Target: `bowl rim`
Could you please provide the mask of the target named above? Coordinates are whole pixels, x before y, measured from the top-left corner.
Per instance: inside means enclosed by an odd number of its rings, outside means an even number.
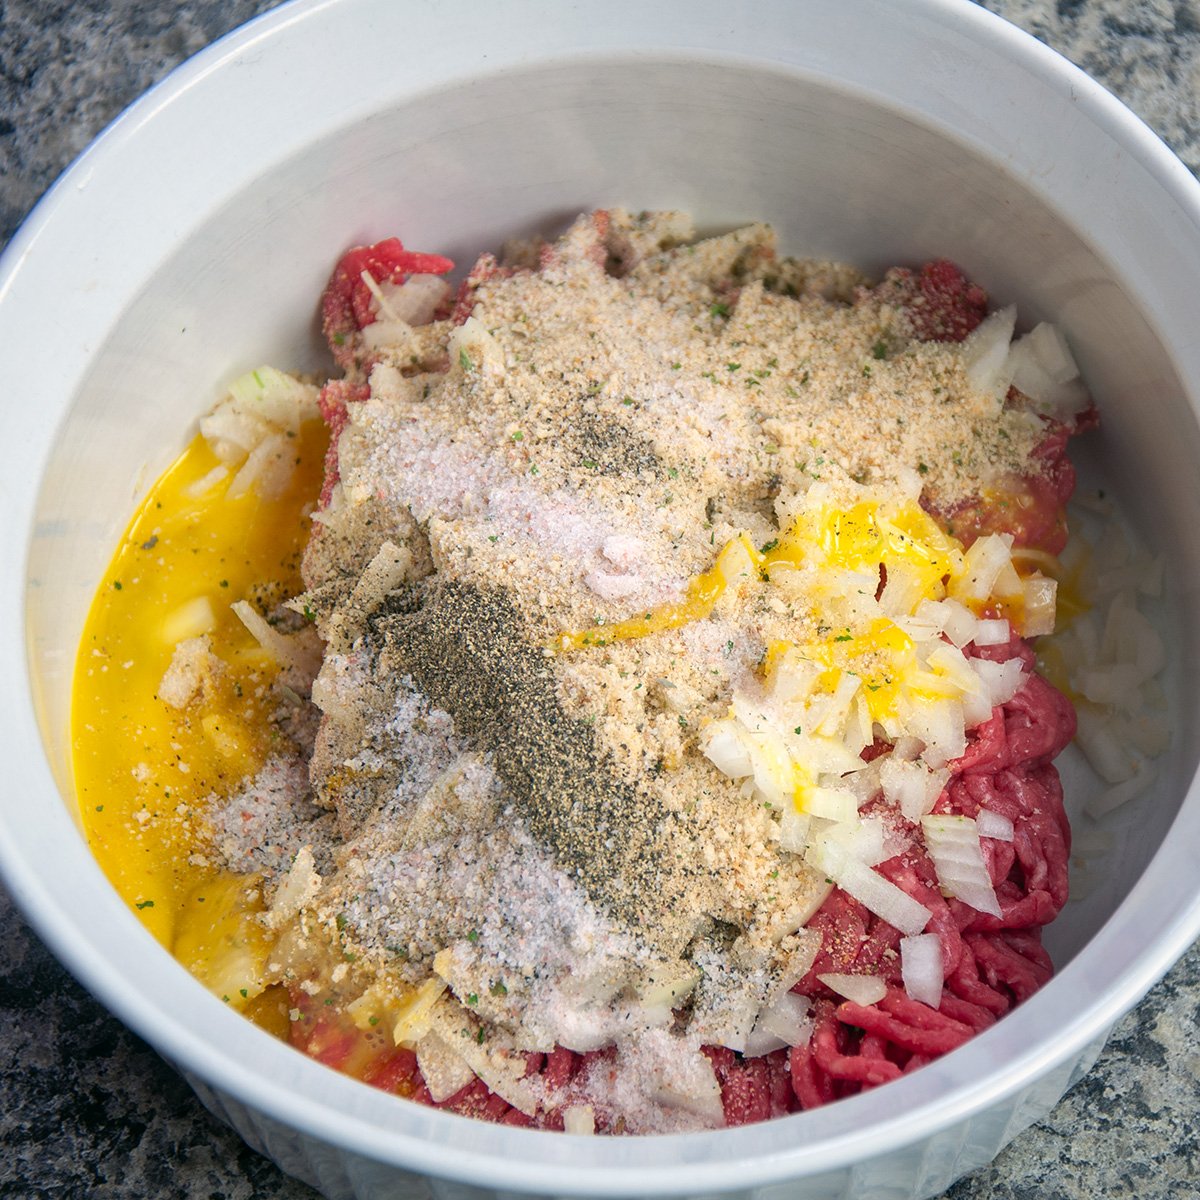
[[[1142,938],[1134,970],[1070,1012],[1070,1035],[1054,1042],[1050,1057],[1037,1037],[1024,1052],[993,1060],[994,1072],[979,1079],[962,1078],[939,1097],[916,1075],[892,1084],[882,1102],[874,1092],[830,1108],[729,1131],[638,1139],[586,1139],[490,1126],[409,1105],[399,1114],[391,1097],[361,1095],[370,1091],[276,1044],[265,1052],[261,1033],[223,1009],[181,970],[165,971],[154,1002],[96,947],[82,943],[74,914],[28,855],[31,843],[0,818],[0,864],[16,902],[56,955],[106,1006],[180,1067],[278,1121],[375,1161],[479,1185],[576,1195],[674,1194],[740,1189],[846,1167],[863,1157],[858,1128],[871,1125],[873,1158],[949,1128],[968,1116],[1005,1102],[1036,1083],[1046,1070],[1093,1044],[1138,1000],[1200,933],[1200,897],[1176,902],[1150,942],[1128,915],[1138,902],[1164,893],[1150,876],[1187,868],[1183,847],[1200,835],[1200,816],[1194,804],[1176,818],[1173,834],[1108,924],[1058,977],[1088,983],[1093,976],[1087,957],[1130,938]],[[112,123],[40,201],[0,258],[0,332],[5,297],[63,211],[77,209],[89,175],[133,152],[140,132],[158,122],[182,96],[214,74],[337,8],[370,8],[373,0],[293,0],[218,40],[163,80]],[[900,8],[953,27],[968,39],[977,39],[1075,104],[1145,171],[1200,232],[1200,184],[1143,123],[1088,76],[1041,43],[967,0],[907,0]],[[1004,1023],[1036,1031],[1068,1016],[1052,987],[1034,997]],[[39,740],[26,687],[6,689],[2,703],[15,746]],[[3,532],[3,560],[13,564],[28,562],[30,522],[22,519]],[[152,941],[123,906],[105,904],[119,937]],[[986,1032],[961,1052],[963,1064],[989,1059],[996,1041]],[[2,637],[14,664],[27,658],[24,632],[5,624]],[[265,1056],[272,1065],[283,1064],[300,1089],[285,1087],[250,1063]],[[25,613],[24,574],[7,580],[10,613]],[[28,518],[33,503],[4,484],[14,512]],[[880,6],[867,0],[854,9],[878,15]],[[44,765],[37,773],[39,786],[53,786]],[[159,992],[172,1000],[172,1010],[156,1006]],[[803,1121],[804,1143],[792,1132]],[[53,836],[37,844],[49,851]]]

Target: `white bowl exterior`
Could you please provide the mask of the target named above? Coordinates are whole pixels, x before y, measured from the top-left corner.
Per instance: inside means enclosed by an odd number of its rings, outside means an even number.
[[[834,1108],[714,1136],[590,1141],[484,1126],[394,1101],[303,1059],[226,1011],[157,948],[103,880],[56,791],[69,796],[67,724],[70,673],[85,607],[133,506],[228,378],[260,360],[303,368],[318,364],[313,308],[332,261],[347,243],[400,232],[410,246],[469,256],[500,238],[601,203],[689,207],[707,226],[770,218],[786,249],[882,265],[946,254],[1031,320],[1052,317],[1068,332],[1106,415],[1098,456],[1171,559],[1175,609],[1194,612],[1200,573],[1200,430],[1192,295],[1200,270],[1200,188],[1145,129],[1075,70],[985,13],[960,3],[786,3],[641,6],[621,0],[595,12],[543,3],[482,7],[467,22],[438,6],[350,0],[288,7],[206,53],[130,112],[57,188],[13,244],[0,275],[0,373],[14,396],[46,399],[5,408],[2,431],[27,459],[0,481],[11,517],[1,532],[7,607],[0,645],[12,679],[24,679],[25,635],[15,615],[27,610],[34,699],[15,684],[2,698],[14,783],[0,801],[0,853],[13,894],[68,966],[121,1016],[184,1068],[208,1102],[286,1167],[343,1196],[422,1172],[512,1194],[684,1194],[928,1196],[982,1162],[1052,1105],[1113,1024],[1200,931],[1195,847],[1200,845],[1200,799],[1188,797],[1200,742],[1196,699],[1177,686],[1175,743],[1152,804],[1137,812],[1105,889],[1065,914],[1053,931],[1059,979],[998,1026],[932,1068]],[[1197,675],[1197,635],[1182,625],[1176,633],[1176,681]],[[362,49],[395,44],[395,59]]]
[[[1064,1062],[1058,1062],[1028,1087],[979,1113],[975,1118],[947,1127],[932,1136],[880,1155],[865,1153],[851,1165],[776,1183],[703,1192],[727,1200],[906,1200],[921,1200],[938,1194],[963,1175],[990,1162],[1015,1137],[1043,1115],[1092,1067],[1103,1046],[1103,1037]],[[540,1193],[490,1187],[407,1172],[295,1130],[243,1104],[225,1092],[216,1091],[195,1074],[183,1073],[207,1109],[234,1128],[246,1142],[272,1159],[289,1174],[319,1189],[329,1200],[362,1200],[386,1195],[415,1200],[535,1200]],[[668,1196],[667,1190],[634,1190],[629,1195]],[[589,1194],[597,1200],[610,1194],[598,1191]]]

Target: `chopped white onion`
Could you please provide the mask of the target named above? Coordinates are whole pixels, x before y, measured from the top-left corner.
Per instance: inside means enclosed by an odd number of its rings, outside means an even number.
[[[1059,418],[1069,417],[1087,407],[1089,399],[1086,389],[1079,379],[1079,370],[1060,331],[1053,325],[1041,323],[1029,333],[1013,342],[1006,365],[1013,385],[1035,403],[1036,411]]]
[[[415,1052],[422,1076],[434,1102],[439,1103],[447,1099],[472,1081],[476,1075],[462,1057],[437,1033],[432,1031],[427,1033],[416,1043]]]
[[[1026,678],[1023,663],[1018,657],[1000,662],[980,658],[972,660],[972,667],[981,680],[990,706],[1001,705],[1012,699],[1025,683]]]
[[[943,614],[943,631],[948,639],[957,647],[961,649],[974,640],[976,627],[978,622],[974,614],[962,603],[951,597],[937,603]]]
[[[781,808],[780,833],[780,848],[791,853],[802,853],[807,845],[811,821],[808,814],[798,812],[793,803],[789,802]]]
[[[218,465],[199,479],[186,486],[185,493],[190,499],[197,499],[206,494],[219,483],[230,475],[227,466]]]
[[[493,376],[503,375],[505,368],[505,354],[501,345],[481,321],[476,317],[470,315],[462,325],[456,327],[450,336],[447,346],[452,369],[459,369],[467,375],[477,370]]]
[[[394,347],[407,351],[412,342],[413,328],[408,322],[394,318],[384,318],[375,321],[363,329],[361,334],[364,347],[370,352],[390,347]]]
[[[295,634],[285,635],[274,629],[248,601],[239,600],[230,607],[254,638],[277,662],[296,671],[305,681],[312,682],[320,668],[323,655],[323,645],[312,629],[306,628]]]
[[[979,836],[1011,842],[1015,834],[1014,826],[1012,820],[1004,815],[988,809],[981,808],[975,819]]]
[[[856,816],[853,821],[836,825],[824,831],[822,835],[823,839],[840,847],[846,854],[867,866],[875,866],[889,856],[885,852],[885,832],[883,820],[878,817],[859,820]]]
[[[856,821],[858,812],[858,802],[854,793],[844,788],[813,787],[805,790],[805,808],[810,815],[840,823]]]
[[[249,454],[231,482],[226,495],[231,500],[243,495],[253,487],[265,501],[279,499],[293,476],[295,465],[295,451],[285,433],[273,433],[262,440]]]
[[[1021,631],[1024,637],[1042,636],[1054,633],[1056,618],[1057,583],[1054,579],[1038,574],[1024,578],[1022,590],[1022,618]]]
[[[981,647],[1007,644],[1011,639],[1011,629],[1009,623],[1006,619],[980,619],[977,623],[974,639],[974,643]]]
[[[891,924],[905,934],[919,934],[925,927],[932,915],[930,911],[894,884],[868,867],[847,855],[840,847],[829,843],[810,847],[806,857],[811,865],[868,908],[872,913]]]
[[[901,938],[900,943],[902,977],[907,995],[913,1000],[924,1003],[935,1009],[940,1006],[944,980],[944,956],[940,938],[934,932]]]
[[[881,789],[881,764],[888,760],[886,758],[878,758],[841,778],[841,786],[853,793],[860,808],[878,796]]]
[[[386,300],[388,309],[393,317],[412,326],[425,325],[433,319],[437,309],[448,297],[451,291],[451,285],[440,276],[427,274],[414,274],[399,286],[386,281],[380,284],[378,288]]]
[[[687,1111],[717,1124],[724,1118],[720,1087],[710,1062],[702,1053],[678,1054],[669,1061],[657,1060],[650,1090],[652,1099],[669,1107]]]
[[[1015,327],[1016,313],[1015,304],[991,313],[962,343],[964,367],[969,381],[976,390],[992,396],[998,401],[1003,399],[1011,381],[1011,369],[1008,365],[1009,349]]]
[[[757,1058],[787,1047],[788,1043],[776,1035],[757,1025],[746,1038],[741,1054],[748,1058]]]
[[[798,1046],[806,1044],[811,1036],[813,1024],[809,1015],[810,1003],[807,997],[784,991],[767,1007],[759,1015],[753,1032],[747,1039],[745,1054],[757,1056],[785,1046]],[[769,1049],[762,1049],[768,1042],[772,1044]]]
[[[317,418],[320,414],[318,404],[319,389],[273,367],[263,366],[240,376],[230,384],[229,395],[234,410],[250,414],[277,429],[297,433],[303,421]]]
[[[966,751],[966,729],[962,703],[947,699],[937,703],[924,699],[921,703],[911,705],[906,715],[910,732],[925,742],[924,759],[931,767],[942,767],[952,760],[961,756]]]
[[[736,724],[728,720],[719,720],[708,727],[702,745],[703,752],[720,771],[735,781],[753,774],[753,763],[746,745]]]
[[[1143,674],[1134,663],[1112,663],[1076,671],[1071,680],[1086,698],[1096,704],[1120,706],[1136,695],[1139,686],[1143,680]]]
[[[595,1116],[594,1109],[589,1105],[572,1105],[563,1110],[563,1125],[565,1133],[573,1135],[593,1135],[595,1131]]]
[[[1006,567],[1011,568],[1011,557],[1010,542],[1003,535],[990,534],[977,539],[964,554],[964,574],[952,580],[950,587],[951,598],[961,601],[983,603],[992,596],[1001,575]]]
[[[212,631],[216,625],[216,617],[210,600],[203,595],[185,602],[172,611],[164,620],[162,634],[165,644],[173,647],[187,639],[197,637]]]
[[[934,772],[921,763],[898,759],[894,753],[881,760],[880,777],[885,799],[898,806],[906,819],[914,823],[931,810],[941,793],[948,775],[945,769]]]
[[[921,823],[927,850],[933,862],[942,892],[961,900],[978,911],[999,917],[1001,912],[983,857],[976,822],[969,817],[934,815],[922,817]]]
[[[819,980],[836,993],[855,1003],[867,1006],[877,1003],[887,995],[887,986],[883,979],[877,976],[836,973],[827,973],[817,976]]]
[[[199,420],[200,431],[217,457],[226,465],[241,461],[271,430],[265,422],[251,415],[237,411],[232,405],[223,405]]]

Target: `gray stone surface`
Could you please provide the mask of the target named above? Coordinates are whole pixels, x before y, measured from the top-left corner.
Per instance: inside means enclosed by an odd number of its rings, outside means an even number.
[[[211,1200],[313,1200],[312,1190],[286,1177],[206,1113],[172,1069],[100,1007],[59,967],[0,891],[0,1196],[152,1200],[202,1196]],[[1094,1200],[1099,1197],[1169,1200],[1200,1196],[1200,947],[1195,947],[1133,1014],[1121,1022],[1095,1070],[1044,1121],[1025,1133],[989,1167],[951,1187],[943,1200]],[[60,171],[120,110],[187,56],[272,3],[262,0],[58,1],[0,0],[0,247]],[[991,0],[989,7],[1047,42],[1111,88],[1160,134],[1194,171],[1200,171],[1200,2],[1190,0]]]

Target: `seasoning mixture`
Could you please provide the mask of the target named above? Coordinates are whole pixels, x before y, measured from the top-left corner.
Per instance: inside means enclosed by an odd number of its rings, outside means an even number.
[[[332,435],[300,575],[227,596],[238,622],[197,611],[164,640],[170,659],[155,685],[175,738],[196,737],[215,757],[186,813],[186,885],[172,884],[177,922],[159,933],[219,993],[314,1056],[404,1096],[490,1119],[579,1132],[663,1132],[763,1119],[886,1082],[967,1040],[1050,977],[1039,931],[1065,903],[1069,835],[1053,758],[1075,732],[1072,705],[1036,674],[1027,639],[1054,630],[1054,567],[1073,479],[1064,443],[1090,420],[1089,402],[1062,339],[1047,325],[1013,341],[1014,311],[987,312],[987,296],[945,261],[871,282],[849,266],[777,258],[772,230],[761,224],[698,243],[683,214],[610,211],[583,216],[557,242],[522,244],[479,261],[455,296],[441,277],[452,264],[389,241],[348,253],[323,298],[324,328],[344,376],[317,390],[277,373],[253,373],[203,422],[182,494],[205,512],[250,501],[302,520],[292,453],[319,411]]]

